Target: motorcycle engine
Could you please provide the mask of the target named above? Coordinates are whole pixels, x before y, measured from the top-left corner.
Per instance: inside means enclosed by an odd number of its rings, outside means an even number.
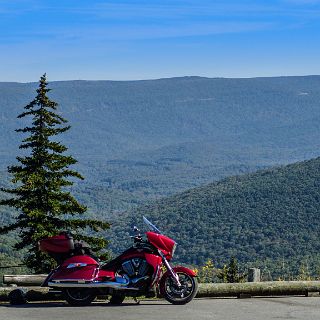
[[[149,272],[149,266],[145,259],[139,258],[133,258],[131,259],[126,261],[122,263],[122,269],[130,279],[131,281],[135,278],[141,278],[147,276]]]

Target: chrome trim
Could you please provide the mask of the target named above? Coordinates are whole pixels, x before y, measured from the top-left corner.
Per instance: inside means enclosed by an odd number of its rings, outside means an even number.
[[[171,257],[172,256],[173,258],[177,245],[176,241],[173,246]]]
[[[178,274],[176,273],[175,272],[171,266],[170,265],[164,254],[158,249],[158,251],[160,255],[162,258],[163,262],[165,265],[168,271],[171,275],[176,283],[177,286],[180,287],[181,287],[181,283],[180,283]]]
[[[58,283],[63,282],[84,283],[90,283],[94,281],[94,278],[90,278],[92,279],[87,280],[89,279],[63,279],[51,280],[50,283]]]
[[[151,285],[149,286],[152,287],[157,283],[160,278],[161,274],[161,267],[158,265],[156,270],[153,276]]]
[[[48,283],[49,288],[50,287],[59,288],[111,288],[121,290],[134,290],[138,292],[139,288],[129,287],[126,285],[120,283],[114,282],[99,282],[83,283],[75,282],[75,280],[72,282],[64,280],[58,280],[61,282],[56,282],[52,281]]]
[[[67,266],[67,269],[79,267],[84,267],[88,265],[87,263],[80,263],[74,262],[76,263],[72,263]]]

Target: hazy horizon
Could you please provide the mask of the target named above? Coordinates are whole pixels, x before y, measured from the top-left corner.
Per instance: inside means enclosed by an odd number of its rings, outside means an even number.
[[[169,79],[182,78],[193,78],[216,79],[246,79],[269,78],[276,78],[299,77],[316,77],[320,76],[320,74],[316,74],[294,75],[282,75],[266,76],[244,77],[215,77],[205,76],[191,75],[173,76],[158,78],[135,79],[66,79],[62,80],[58,79],[50,79],[50,75],[47,74],[47,79],[49,83],[56,82],[82,81],[102,81],[119,82],[123,82],[146,81],[152,81]],[[35,81],[0,81],[0,83],[14,83],[23,84],[36,83],[39,81],[37,80]],[[40,80],[40,76],[43,74],[39,74],[39,78]]]

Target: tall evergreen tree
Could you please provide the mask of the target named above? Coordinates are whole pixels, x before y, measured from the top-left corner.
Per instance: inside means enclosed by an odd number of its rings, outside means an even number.
[[[74,234],[76,238],[81,238],[91,244],[94,250],[98,250],[106,246],[106,241],[101,238],[81,234],[85,230],[97,231],[109,228],[109,223],[90,219],[81,219],[81,215],[86,212],[86,207],[80,204],[67,190],[73,183],[74,178],[84,179],[80,174],[68,167],[78,162],[71,156],[65,154],[67,147],[57,141],[56,136],[70,129],[66,124],[67,120],[57,114],[57,103],[49,99],[47,94],[50,90],[47,86],[46,73],[40,79],[36,97],[24,108],[25,110],[18,118],[31,117],[32,124],[16,131],[30,135],[23,140],[20,148],[28,151],[24,157],[17,156],[18,164],[8,167],[8,172],[13,175],[12,182],[16,184],[16,189],[1,189],[12,196],[7,199],[0,201],[0,205],[6,205],[17,209],[19,213],[15,221],[11,225],[0,227],[0,233],[6,233],[13,230],[19,230],[20,241],[15,245],[16,249],[28,248],[28,252],[25,259],[26,265],[38,272],[48,271],[52,267],[53,261],[38,250],[38,241],[43,238],[54,235],[63,230],[67,230]]]

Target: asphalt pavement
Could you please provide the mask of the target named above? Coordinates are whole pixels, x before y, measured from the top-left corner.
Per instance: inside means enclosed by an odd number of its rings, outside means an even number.
[[[172,305],[163,300],[147,300],[143,301],[138,305],[133,301],[127,301],[120,306],[112,306],[107,303],[95,302],[91,305],[86,307],[73,307],[69,306],[63,302],[47,302],[37,303],[33,302],[20,306],[13,306],[4,303],[0,304],[0,319],[17,320],[57,320],[110,320],[139,320],[143,319],[194,320],[204,319],[225,320],[244,320],[297,319],[309,320],[320,319],[320,297],[271,297],[267,298],[235,299],[236,298],[217,299],[195,299],[187,305],[180,306]]]

